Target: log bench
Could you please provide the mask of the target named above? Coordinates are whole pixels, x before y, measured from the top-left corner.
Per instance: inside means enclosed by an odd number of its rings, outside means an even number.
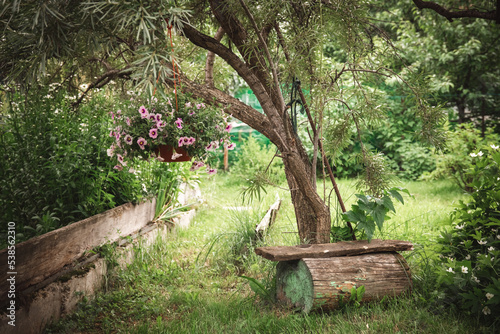
[[[412,244],[406,241],[373,239],[369,244],[366,240],[325,244],[269,247],[261,247],[255,249],[256,254],[272,261],[278,261],[276,278],[277,298],[278,302],[291,307],[298,308],[307,313],[312,310],[329,310],[336,309],[343,300],[349,300],[351,288],[365,286],[365,291],[361,302],[380,300],[385,297],[394,297],[406,293],[411,293],[412,287],[411,273],[407,262],[398,252],[414,249]]]

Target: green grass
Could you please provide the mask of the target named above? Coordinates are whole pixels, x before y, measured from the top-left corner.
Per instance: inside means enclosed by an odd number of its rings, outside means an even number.
[[[447,217],[454,202],[462,197],[461,192],[446,181],[424,183],[412,182],[405,185],[416,197],[397,209],[397,216],[388,222],[386,237],[402,238],[419,243],[416,251],[407,255],[414,274],[415,287],[413,295],[379,303],[373,303],[357,307],[352,306],[330,313],[313,313],[306,315],[285,309],[256,297],[250,288],[247,280],[237,277],[243,275],[257,279],[269,290],[272,285],[274,264],[253,254],[253,246],[295,244],[297,239],[293,208],[285,191],[277,191],[283,201],[275,226],[265,240],[253,240],[248,232],[249,226],[254,226],[275,198],[276,190],[270,189],[261,204],[253,204],[244,210],[238,196],[240,183],[227,174],[203,180],[202,189],[206,202],[200,208],[191,226],[156,241],[151,248],[137,247],[135,261],[124,270],[118,272],[110,279],[111,283],[107,293],[99,294],[94,300],[83,303],[77,312],[47,329],[47,333],[316,333],[475,333],[488,332],[475,321],[434,307],[429,303],[430,291],[426,291],[431,268],[426,262],[428,258],[425,253],[441,227],[450,224]],[[354,193],[351,181],[340,181],[340,187],[347,198]]]

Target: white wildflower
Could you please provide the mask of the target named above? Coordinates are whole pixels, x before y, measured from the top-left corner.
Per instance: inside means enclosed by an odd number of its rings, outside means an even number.
[[[485,315],[487,315],[491,314],[491,309],[490,311],[489,307],[485,306],[482,311]]]
[[[488,249],[489,252],[492,252],[496,249],[492,246],[490,246]]]
[[[469,253],[465,258],[466,260],[470,260],[471,259],[471,255]]]
[[[456,225],[455,228],[461,230],[459,229],[463,229],[465,226],[465,224],[461,224],[463,225]]]
[[[470,156],[472,157],[476,157],[479,156],[475,153],[470,153]]]
[[[481,240],[477,242],[481,245],[484,245],[488,242],[484,240],[485,241]]]
[[[479,151],[477,155],[480,157],[483,156],[483,152],[481,151]]]
[[[489,300],[494,297],[494,294],[490,293],[486,293],[486,298]]]
[[[472,278],[476,283],[480,283],[480,281],[477,277],[473,275]]]
[[[468,268],[464,266],[461,267],[462,273],[468,273]]]
[[[453,269],[450,267],[445,271],[452,273],[454,273]]]
[[[495,144],[491,144],[490,147],[495,150],[498,150],[500,146],[496,145],[498,146],[493,145]]]

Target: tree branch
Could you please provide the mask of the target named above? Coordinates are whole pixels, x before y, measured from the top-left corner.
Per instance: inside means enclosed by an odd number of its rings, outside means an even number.
[[[430,1],[417,0],[413,0],[414,4],[420,9],[428,8],[434,10],[435,12],[449,20],[451,22],[456,18],[477,18],[497,21],[499,23],[498,9],[491,11],[481,11],[474,9],[470,9],[455,11],[449,10],[438,4],[434,2]]]
[[[213,71],[213,67],[215,59],[215,53],[212,51],[207,51],[207,56],[205,68],[205,83],[208,87],[213,88],[214,86]],[[225,33],[224,29],[220,26],[214,37],[215,40],[220,42]]]

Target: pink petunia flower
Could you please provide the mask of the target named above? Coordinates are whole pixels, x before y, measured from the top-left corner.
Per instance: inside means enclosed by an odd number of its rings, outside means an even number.
[[[162,120],[158,121],[157,120],[156,126],[160,131],[166,126],[166,122]]]
[[[137,141],[137,143],[142,150],[146,149],[145,148],[145,144],[146,146],[147,142],[144,138],[140,137],[139,138]]]
[[[154,139],[157,138],[158,134],[158,129],[154,128],[152,128],[151,130],[150,128],[149,135],[150,137]]]
[[[181,128],[182,130],[182,124],[183,122],[181,118],[176,118],[178,119],[174,122],[180,130]]]
[[[112,148],[107,149],[107,154],[110,158],[111,157],[114,155],[114,146],[110,147]]]
[[[173,153],[171,158],[172,160],[176,160],[178,158],[182,156],[182,154],[180,154],[174,151],[174,153]]]
[[[226,145],[226,147],[228,150],[232,150],[234,149],[236,145],[235,143],[230,143],[232,144]]]
[[[195,138],[191,137],[188,139],[188,145],[190,145],[195,144],[193,143],[197,140]]]
[[[217,172],[217,170],[212,168],[208,168],[210,169],[207,169],[207,173],[210,175],[216,174]]]
[[[126,124],[129,126],[131,126],[131,119],[128,117],[126,117]]]
[[[226,127],[225,130],[226,132],[230,132],[233,126],[230,122]]]
[[[128,134],[127,134],[124,139],[125,141],[128,145],[132,145],[133,141],[133,137]]]
[[[190,169],[190,171],[195,171],[204,166],[206,165],[201,161],[194,161]]]
[[[119,171],[122,171],[123,170],[123,166],[119,165],[115,165],[113,168]]]
[[[118,162],[124,166],[127,166],[127,164],[124,160],[123,156],[119,154],[117,154],[117,156]]]
[[[155,115],[155,118],[156,122],[160,122],[162,119],[162,114],[159,113]]]
[[[149,115],[149,113],[147,109],[143,106],[142,105],[139,109],[139,113],[141,114],[141,118],[143,118],[143,119],[148,117]]]

